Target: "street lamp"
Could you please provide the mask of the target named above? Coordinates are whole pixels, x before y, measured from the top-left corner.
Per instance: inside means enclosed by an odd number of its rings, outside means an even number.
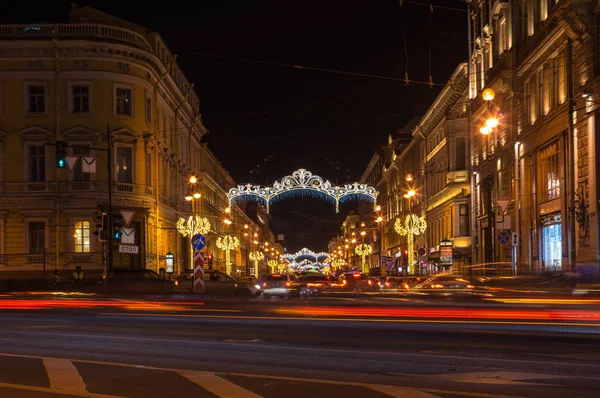
[[[488,225],[488,233],[485,234],[485,247],[484,254],[486,263],[493,261],[493,236],[492,231],[494,224],[492,197],[493,177],[491,170],[489,170],[486,180],[486,196],[485,201]],[[485,136],[487,136],[488,142],[487,149],[490,150],[490,136],[494,128],[498,127],[499,121],[496,117],[492,116],[485,121],[485,125],[480,128],[480,133]],[[495,93],[493,89],[489,88],[482,91],[482,99],[488,103],[488,108],[491,108],[491,102],[495,97]],[[488,165],[490,162],[490,154],[487,154]]]

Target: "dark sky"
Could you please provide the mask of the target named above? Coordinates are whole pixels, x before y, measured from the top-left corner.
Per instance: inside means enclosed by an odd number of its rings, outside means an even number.
[[[407,86],[401,81],[295,68],[286,65],[293,65],[403,79],[407,59],[409,80],[429,81],[429,57],[430,49],[433,81],[444,85],[457,64],[467,59],[466,6],[461,0],[404,1],[401,8],[398,0],[308,0],[204,1],[172,2],[80,1],[80,5],[89,5],[159,32],[174,53],[178,54],[178,61],[200,98],[202,118],[210,132],[206,142],[238,183],[248,183],[253,169],[253,182],[270,183],[302,167],[336,183],[353,181],[359,178],[377,146],[415,115],[422,115],[442,87],[413,83]],[[336,234],[341,221],[352,204],[344,206],[336,217],[333,205],[313,198],[303,197],[283,200],[271,206],[275,232],[285,234],[288,252],[307,246],[316,251],[326,250],[327,241]],[[52,1],[10,6],[12,10],[2,10],[1,23],[22,23],[66,20],[69,2]],[[429,6],[432,1],[434,5],[430,47]],[[235,60],[230,58],[240,58],[264,62]]]

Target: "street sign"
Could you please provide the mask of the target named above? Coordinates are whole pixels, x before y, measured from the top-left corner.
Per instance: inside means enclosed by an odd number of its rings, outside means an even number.
[[[135,210],[120,210],[120,213],[123,219],[125,226],[129,226],[135,214]]]
[[[123,229],[122,227],[121,243],[124,244],[135,244],[135,230],[134,228],[130,228],[124,227]]]
[[[519,239],[519,235],[518,232],[513,232],[511,236],[511,245],[514,246],[518,246]]]
[[[67,164],[69,168],[69,169],[71,172],[79,159],[79,156],[67,155],[66,158]]]
[[[193,236],[191,241],[192,243],[193,248],[197,250],[202,250],[206,245],[206,241],[205,237],[201,234],[197,234]]]
[[[135,254],[139,254],[139,246],[125,245],[121,244],[120,246],[119,244],[119,251],[120,253]]]
[[[511,241],[512,237],[510,231],[506,230],[502,230],[497,233],[496,239],[497,241],[500,245],[508,245]]]
[[[194,255],[193,290],[194,292],[198,292],[200,293],[204,292],[204,258],[203,254],[199,252],[195,252]]]
[[[506,214],[508,208],[511,202],[511,199],[497,199],[493,202],[495,202],[498,207],[499,207],[503,214]]]
[[[424,256],[426,253],[426,251],[424,247],[419,247],[417,251],[419,256]]]

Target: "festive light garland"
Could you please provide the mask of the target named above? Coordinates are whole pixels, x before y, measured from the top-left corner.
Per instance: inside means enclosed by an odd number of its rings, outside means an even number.
[[[267,263],[270,268],[271,266],[271,272],[274,273],[276,268],[279,268],[280,262],[276,260],[272,259],[267,262]]]
[[[367,244],[363,243],[356,246],[355,249],[356,254],[360,255],[362,259],[362,271],[366,273],[369,271],[368,265],[366,263],[366,256],[372,253],[372,247]]]
[[[230,207],[236,199],[255,199],[265,203],[267,212],[269,212],[271,202],[277,198],[295,194],[311,194],[326,199],[330,199],[334,201],[336,206],[336,212],[339,212],[339,203],[352,198],[365,198],[372,201],[375,205],[378,194],[377,190],[373,187],[366,184],[362,184],[357,182],[344,184],[343,186],[336,186],[327,180],[324,181],[322,177],[314,175],[309,171],[305,169],[300,169],[295,171],[290,175],[284,177],[279,181],[274,182],[272,186],[264,186],[248,184],[244,185],[238,185],[237,188],[231,188],[227,194]]]
[[[179,218],[176,225],[176,228],[180,234],[181,234],[185,237],[188,236],[192,236],[198,234],[207,234],[209,231],[210,233],[211,225],[207,218],[202,218],[197,215],[191,215],[187,220],[184,218]]]
[[[326,252],[322,252],[316,253],[306,248],[304,248],[293,254],[292,253],[284,254],[280,258],[290,261],[296,261],[303,257],[307,257],[314,258],[316,262],[320,259],[325,258],[325,259],[330,257],[330,254]]]
[[[400,219],[396,219],[394,226],[396,232],[402,236],[407,236],[408,254],[408,272],[411,273],[411,268],[413,265],[415,260],[414,253],[414,236],[423,234],[427,227],[427,224],[424,218],[413,214],[406,216],[404,223],[402,223]]]
[[[217,238],[216,242],[216,246],[220,249],[225,250],[226,262],[226,274],[231,275],[230,251],[235,249],[240,246],[240,242],[238,238],[234,236],[228,235]]]
[[[254,261],[255,267],[254,266],[255,273],[255,277],[257,277],[259,276],[258,267],[258,262],[264,259],[264,255],[262,252],[258,251],[254,251],[250,253],[249,254],[249,258]]]

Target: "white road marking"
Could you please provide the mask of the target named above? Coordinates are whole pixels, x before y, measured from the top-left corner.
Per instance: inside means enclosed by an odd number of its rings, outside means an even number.
[[[431,394],[421,391],[417,389],[407,388],[394,386],[376,385],[372,385],[367,388],[395,398],[439,398],[439,396]]]
[[[179,371],[177,372],[187,379],[221,398],[262,398],[261,396],[245,389],[214,374],[200,371],[187,371]]]
[[[432,376],[426,378],[431,378],[440,379],[465,383],[470,383],[506,385],[544,385],[548,386],[552,384],[533,382],[528,382],[523,380],[544,379],[569,378],[572,376],[533,373],[508,371],[493,371],[491,372],[475,372],[448,374]]]
[[[75,392],[84,393],[87,391],[85,383],[74,366],[71,361],[65,359],[51,358],[43,358],[43,364],[46,370],[50,383],[50,388],[67,392]]]
[[[75,397],[94,398],[126,398],[126,397],[86,392],[66,391],[58,390],[50,388],[43,387],[31,386],[8,383],[0,383],[0,388],[8,388],[18,390],[30,391],[41,392],[45,393],[66,395]]]

